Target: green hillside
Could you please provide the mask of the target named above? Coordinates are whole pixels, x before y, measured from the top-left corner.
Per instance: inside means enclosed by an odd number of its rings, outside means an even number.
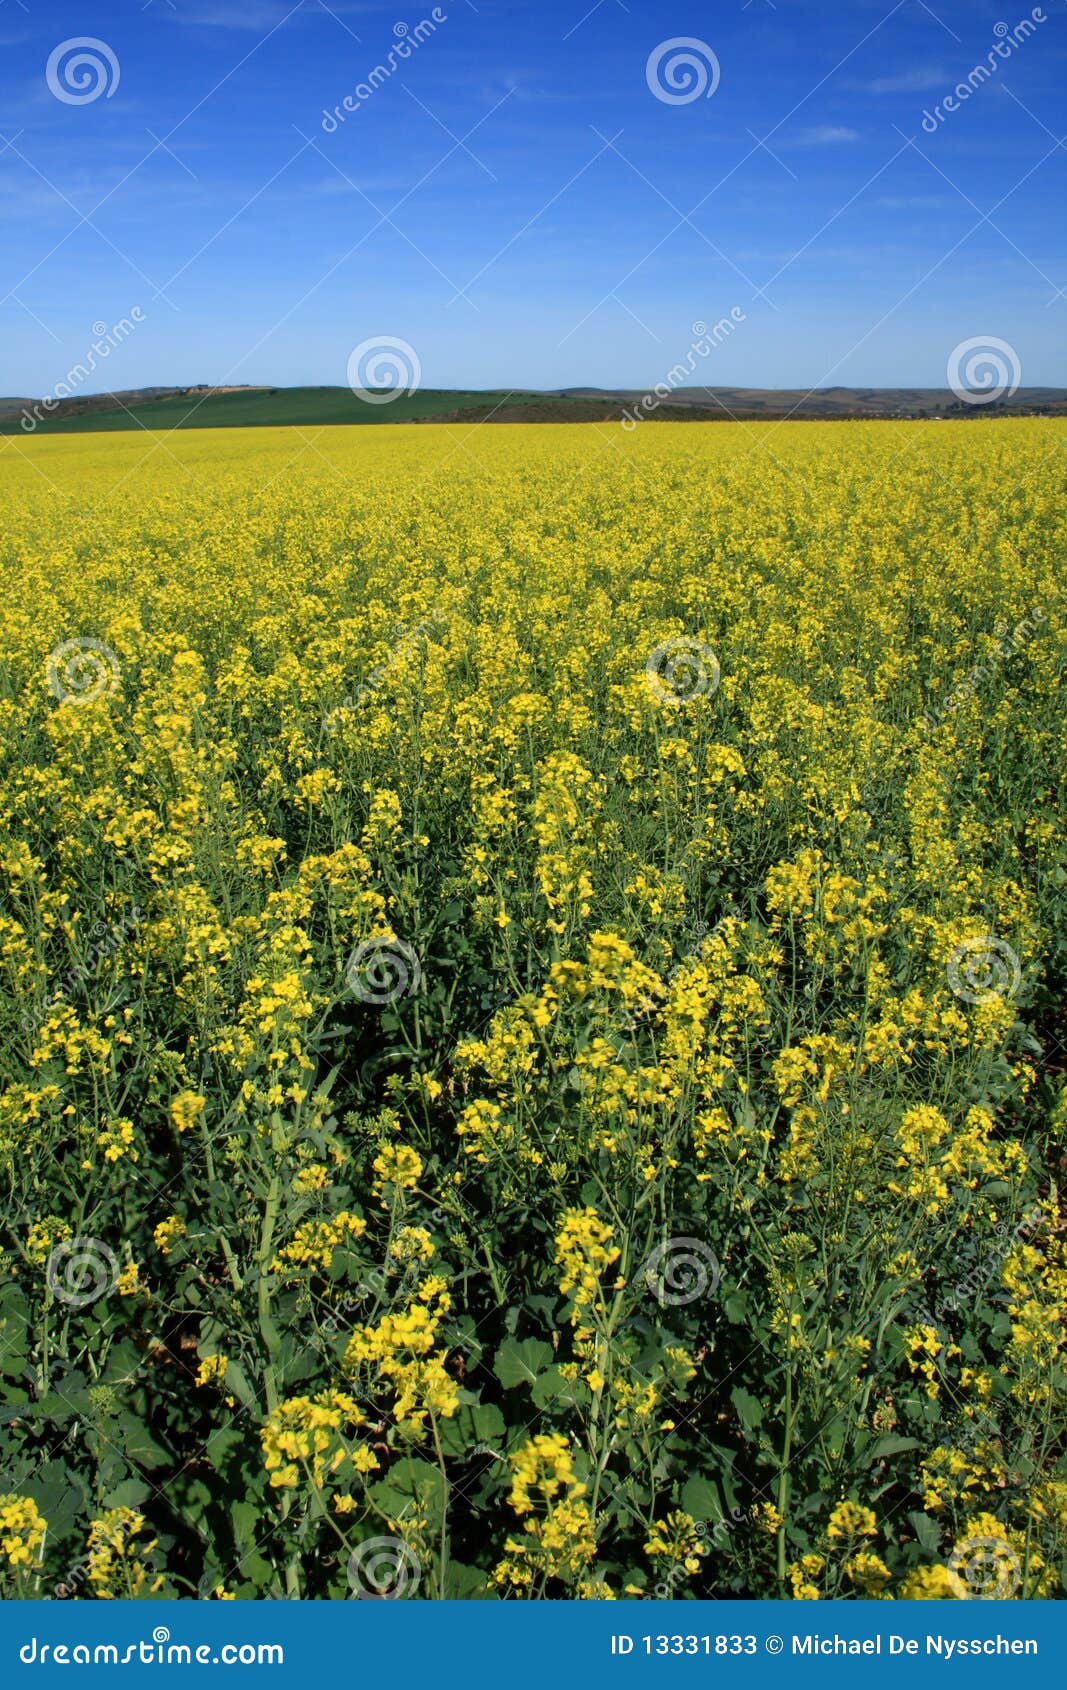
[[[535,394],[499,392],[468,392],[425,389],[381,404],[370,404],[357,398],[348,387],[298,387],[253,389],[214,394],[184,393],[148,401],[50,416],[33,431],[42,433],[128,430],[137,427],[158,430],[191,427],[306,426],[394,423],[475,408],[483,414],[497,402],[540,398]],[[12,412],[0,409],[0,433],[21,433],[21,410]]]
[[[835,420],[893,417],[984,419],[1008,415],[1067,415],[1067,390],[1022,388],[994,404],[972,405],[945,389],[824,389],[811,392],[733,388],[678,388],[650,403],[640,390],[569,389],[560,391],[424,389],[376,404],[359,399],[347,386],[253,387],[222,391],[202,386],[181,388],[144,388],[117,393],[78,395],[62,401],[30,433],[89,432],[234,427],[309,427],[414,422],[526,423],[603,422],[627,418],[656,423],[817,418]],[[25,433],[21,423],[34,401],[0,397],[0,435]]]

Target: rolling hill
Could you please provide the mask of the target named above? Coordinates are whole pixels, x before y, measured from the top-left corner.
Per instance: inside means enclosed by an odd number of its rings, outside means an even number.
[[[1067,416],[1067,389],[1026,388],[993,403],[965,403],[949,390],[925,388],[778,390],[739,388],[676,388],[649,409],[641,405],[647,390],[579,388],[545,391],[423,389],[375,404],[359,399],[348,387],[265,387],[214,388],[201,385],[187,388],[148,388],[64,399],[44,414],[39,400],[0,397],[0,434],[16,434],[189,428],[358,425],[435,422],[557,422],[612,421],[632,415],[657,422],[751,420],[968,417],[1046,414]]]

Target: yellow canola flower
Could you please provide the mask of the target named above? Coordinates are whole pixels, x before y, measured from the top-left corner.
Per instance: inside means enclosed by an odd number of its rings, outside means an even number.
[[[827,1536],[830,1540],[857,1538],[872,1536],[877,1532],[876,1516],[870,1508],[846,1499],[836,1505],[830,1515],[827,1527]]]
[[[0,1495],[0,1550],[10,1566],[31,1565],[36,1559],[45,1539],[46,1523],[32,1498],[15,1494]]]

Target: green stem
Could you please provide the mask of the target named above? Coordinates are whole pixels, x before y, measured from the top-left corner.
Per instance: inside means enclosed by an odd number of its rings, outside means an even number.
[[[259,1332],[265,1354],[262,1374],[263,1390],[268,1416],[274,1413],[280,1402],[277,1368],[280,1355],[280,1339],[271,1314],[271,1284],[270,1265],[273,1253],[273,1243],[281,1196],[281,1179],[276,1170],[272,1175],[264,1209],[257,1259],[257,1308]],[[299,1600],[300,1590],[296,1548],[285,1565],[285,1586],[288,1599]],[[287,1521],[291,1508],[291,1497],[287,1494],[281,1499],[281,1514],[283,1522]]]
[[[449,1488],[443,1452],[440,1440],[436,1415],[431,1407],[430,1415],[434,1444],[442,1479],[441,1519],[439,1549],[438,1591],[440,1600],[445,1600],[445,1578],[448,1560],[448,1535],[447,1528]]]
[[[790,1460],[793,1431],[793,1383],[791,1367],[787,1363],[786,1384],[785,1423],[782,1457],[779,1471],[777,1505],[782,1521],[777,1534],[777,1571],[779,1582],[784,1586],[786,1579],[786,1519],[789,1486],[788,1469]]]

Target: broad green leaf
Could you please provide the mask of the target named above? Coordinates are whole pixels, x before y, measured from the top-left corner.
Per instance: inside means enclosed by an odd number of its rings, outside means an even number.
[[[506,1340],[497,1351],[494,1363],[494,1371],[505,1389],[510,1390],[522,1385],[533,1385],[541,1373],[551,1364],[553,1352],[550,1345],[540,1340],[530,1338],[522,1341]]]

